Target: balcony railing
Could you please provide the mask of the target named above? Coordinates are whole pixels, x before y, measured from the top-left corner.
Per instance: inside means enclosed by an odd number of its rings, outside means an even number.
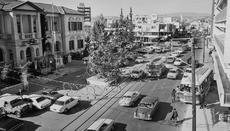
[[[38,38],[38,33],[22,33],[18,34],[19,39],[29,39]]]

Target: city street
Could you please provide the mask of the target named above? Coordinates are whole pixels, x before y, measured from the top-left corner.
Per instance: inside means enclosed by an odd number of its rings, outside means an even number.
[[[28,130],[27,126],[31,129],[44,131],[45,130],[63,130],[68,131],[73,129],[76,130],[81,131],[90,126],[93,122],[99,118],[110,118],[115,120],[116,124],[115,126],[117,131],[135,131],[144,130],[146,131],[154,129],[160,129],[163,131],[172,130],[179,130],[179,128],[172,125],[165,120],[166,116],[172,111],[172,107],[174,106],[178,109],[180,119],[184,119],[183,116],[186,110],[186,105],[182,103],[175,103],[175,105],[171,105],[171,93],[172,89],[176,87],[180,83],[180,79],[174,80],[170,80],[165,78],[158,80],[139,80],[131,82],[125,82],[118,87],[113,88],[106,93],[98,100],[91,102],[86,99],[81,99],[80,103],[65,114],[60,114],[52,112],[47,109],[42,111],[37,111],[33,113],[29,116],[21,119],[32,122],[26,124],[26,126],[24,126],[23,130]],[[159,97],[160,103],[159,108],[154,116],[152,121],[144,121],[133,118],[133,114],[135,110],[138,103],[133,107],[120,107],[118,104],[119,99],[129,90],[133,90],[141,92],[142,98],[147,95]],[[166,56],[167,54],[150,54],[146,55],[146,61],[150,61],[160,56]],[[143,64],[138,64],[128,69],[144,69],[147,63],[141,63]],[[185,53],[182,57],[182,59],[188,57],[189,53]],[[63,75],[63,80],[67,80]],[[74,81],[71,78],[70,81]],[[68,78],[71,76],[67,76]]]

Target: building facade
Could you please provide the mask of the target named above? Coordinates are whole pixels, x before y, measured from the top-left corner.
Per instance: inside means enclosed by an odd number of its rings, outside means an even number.
[[[26,61],[31,61],[38,57],[42,55],[42,43],[40,19],[40,15],[42,12],[42,10],[31,2],[27,2],[15,1],[11,3],[10,3],[5,6],[2,7],[2,11],[0,11],[0,20],[1,24],[0,31],[0,62],[3,63],[7,63],[12,64],[16,66],[21,66],[28,62]]]
[[[218,91],[220,103],[221,107],[222,106],[230,107],[230,52],[229,50],[230,46],[229,41],[230,43],[230,4],[226,1],[228,0],[215,0],[213,4],[214,4],[213,32],[212,34],[213,42],[216,52],[213,53],[214,67],[215,77],[214,77],[217,82]]]
[[[66,55],[72,52],[82,51],[85,46],[85,37],[83,23],[84,25],[84,15],[78,11],[63,7],[56,6],[51,4],[37,3],[17,1],[10,1],[7,5],[3,6],[0,12],[0,63],[8,63],[12,64],[16,66],[21,66],[25,64],[29,61],[32,62],[47,56],[51,56],[54,58],[53,62],[57,61],[56,65],[63,64],[62,60],[63,55]]]
[[[84,22],[91,22],[91,7],[88,7],[83,4],[85,3],[80,3],[78,7],[77,8],[80,13],[84,14]]]

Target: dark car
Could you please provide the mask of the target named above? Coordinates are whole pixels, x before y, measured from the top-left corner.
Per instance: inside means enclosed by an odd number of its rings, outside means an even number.
[[[53,89],[44,89],[44,91],[43,89],[41,93],[38,94],[44,95],[43,96],[48,98],[52,100],[53,101],[54,101],[63,96],[65,95],[59,93]]]
[[[6,116],[8,115],[1,114],[0,117],[0,131],[14,131],[19,130],[19,127],[20,129],[23,125],[24,124],[22,120],[20,120],[13,118]]]
[[[138,105],[138,106],[135,112],[134,113],[134,118],[145,120],[152,120],[152,117],[155,111],[158,109],[159,103],[158,97],[148,96],[146,97],[144,97]]]

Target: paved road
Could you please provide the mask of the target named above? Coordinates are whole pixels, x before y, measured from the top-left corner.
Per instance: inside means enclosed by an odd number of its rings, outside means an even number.
[[[29,130],[51,131],[62,130],[69,131],[74,129],[80,131],[84,130],[86,128],[92,123],[99,118],[102,117],[115,119],[115,121],[120,122],[116,125],[119,131],[125,130],[130,131],[137,131],[142,130],[146,131],[155,129],[163,131],[170,130],[170,131],[179,130],[179,128],[170,126],[164,120],[167,115],[172,109],[170,102],[171,98],[170,94],[172,89],[176,87],[179,84],[180,80],[173,80],[163,79],[156,81],[134,81],[129,83],[125,83],[119,88],[115,88],[107,95],[101,100],[97,102],[92,105],[89,101],[81,101],[79,105],[70,110],[67,114],[59,114],[46,110],[40,111],[33,113],[29,116],[21,119],[28,121],[32,121],[27,123],[26,123],[22,130],[26,130],[31,129]],[[117,103],[120,97],[128,90],[138,90],[144,95],[151,95],[158,96],[161,101],[160,107],[157,113],[154,117],[154,120],[149,122],[133,119],[133,113],[136,108],[129,108],[119,107]],[[178,108],[180,117],[183,118],[184,111],[186,110],[186,105],[182,104],[175,105]],[[154,58],[160,55],[153,54]]]

